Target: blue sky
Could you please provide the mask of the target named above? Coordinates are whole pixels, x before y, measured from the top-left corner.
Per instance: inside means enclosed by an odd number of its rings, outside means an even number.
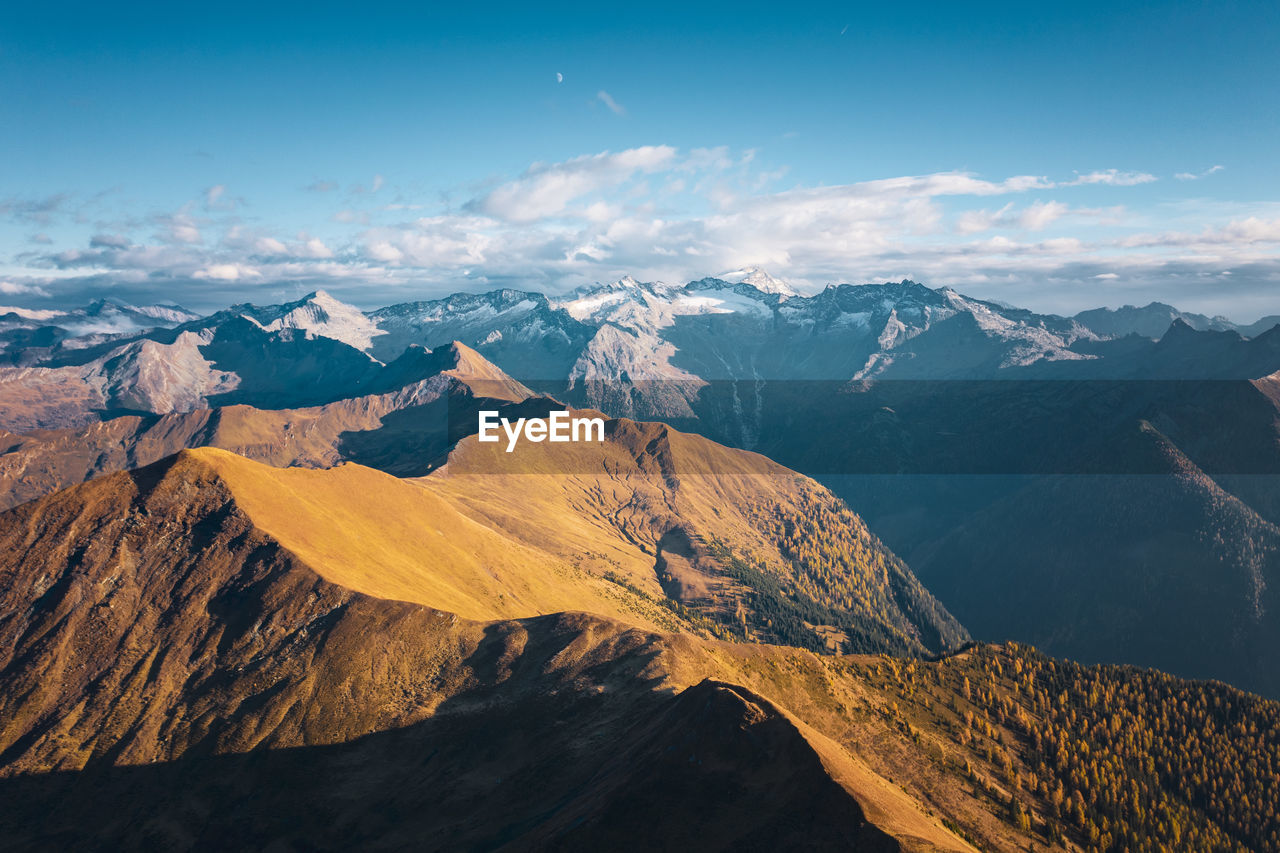
[[[1243,319],[1280,311],[1280,50],[1280,7],[1276,3],[751,5],[405,7],[377,4],[50,5],[8,8],[0,22],[0,209],[0,303],[40,309],[105,296],[209,308],[244,299],[266,303],[321,287],[363,306],[503,285],[555,291],[623,275],[681,281],[754,263],[809,290],[831,282],[912,279],[1047,310],[1159,300]]]

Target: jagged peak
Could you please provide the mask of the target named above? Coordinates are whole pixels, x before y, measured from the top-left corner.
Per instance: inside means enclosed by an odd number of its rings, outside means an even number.
[[[783,297],[794,297],[800,294],[789,284],[783,280],[773,276],[761,267],[753,265],[749,265],[720,274],[715,278],[732,283],[739,283],[748,285],[763,293],[776,294]]]
[[[394,383],[405,382],[407,386],[429,380],[433,376],[446,375],[469,387],[475,395],[518,402],[535,395],[530,389],[512,378],[477,351],[457,340],[431,349],[418,345],[411,345],[386,367],[391,375],[401,377]]]

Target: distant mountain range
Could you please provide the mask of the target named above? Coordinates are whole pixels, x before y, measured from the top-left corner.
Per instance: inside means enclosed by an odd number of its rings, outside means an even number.
[[[1012,308],[913,283],[832,286],[812,297],[800,296],[762,271],[749,269],[732,280],[706,279],[679,286],[630,279],[581,289],[561,298],[514,290],[452,296],[363,312],[320,292],[280,306],[239,305],[203,318],[172,306],[135,308],[101,301],[80,312],[0,314],[3,355],[14,367],[0,369],[0,427],[16,430],[73,426],[116,413],[168,413],[230,403],[278,406],[316,405],[366,393],[406,369],[396,363],[411,345],[431,349],[459,340],[522,382],[570,401],[622,415],[676,419],[695,417],[701,388],[708,382],[839,381],[906,379],[1255,379],[1280,370],[1280,334],[1272,334],[1275,317],[1244,327],[1159,305],[1084,312],[1070,319]],[[750,436],[753,399],[744,399],[739,432]]]

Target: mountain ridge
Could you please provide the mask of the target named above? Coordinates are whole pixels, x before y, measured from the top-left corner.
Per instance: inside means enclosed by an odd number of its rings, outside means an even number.
[[[0,815],[6,837],[19,844],[62,847],[283,843],[335,846],[399,846],[428,836],[443,846],[530,847],[767,846],[916,851],[1025,850],[1029,843],[1063,849],[1109,836],[1131,842],[1149,824],[1116,822],[1111,798],[1091,803],[1074,783],[1072,760],[1053,757],[1058,743],[1120,769],[1098,791],[1105,798],[1143,786],[1144,802],[1178,820],[1178,837],[1199,846],[1264,839],[1271,826],[1261,812],[1192,804],[1184,785],[1129,773],[1097,717],[1096,696],[1128,712],[1132,689],[1174,692],[1165,729],[1137,728],[1144,757],[1169,758],[1178,728],[1223,703],[1244,724],[1242,749],[1270,768],[1272,752],[1255,749],[1280,722],[1276,706],[1226,688],[1146,674],[1062,665],[1017,647],[973,647],[936,661],[810,654],[804,650],[653,631],[586,613],[553,613],[526,619],[474,622],[426,606],[364,595],[318,576],[298,553],[262,531],[236,497],[246,463],[218,450],[193,450],[140,471],[109,475],[0,514],[0,596],[10,617],[0,623],[0,791],[14,807]],[[1257,798],[1273,776],[1245,776],[1233,755],[1199,758],[1194,770]],[[1151,837],[1170,840],[1169,824],[1151,822]],[[96,793],[79,809],[67,808],[88,786]],[[362,530],[343,530],[359,547]]]

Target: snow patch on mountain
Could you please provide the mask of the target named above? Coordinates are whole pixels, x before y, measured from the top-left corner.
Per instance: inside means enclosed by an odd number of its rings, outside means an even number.
[[[359,309],[336,299],[321,289],[296,302],[270,308],[256,308],[245,305],[240,314],[266,331],[277,331],[285,329],[298,329],[310,336],[325,337],[345,343],[357,349],[368,351],[371,347],[373,338],[384,333],[375,322]]]
[[[130,306],[132,310],[144,316],[150,317],[169,325],[178,325],[200,319],[200,315],[175,305],[147,305],[143,306]]]
[[[748,266],[721,274],[717,278],[733,283],[738,283],[750,285],[762,293],[776,294],[785,297],[799,297],[799,293],[786,282],[773,276],[758,266]]]
[[[716,291],[694,290],[677,295],[671,304],[673,315],[690,315],[710,313],[725,314],[747,314],[766,318],[772,316],[772,310],[762,302],[749,296],[731,291]]]

